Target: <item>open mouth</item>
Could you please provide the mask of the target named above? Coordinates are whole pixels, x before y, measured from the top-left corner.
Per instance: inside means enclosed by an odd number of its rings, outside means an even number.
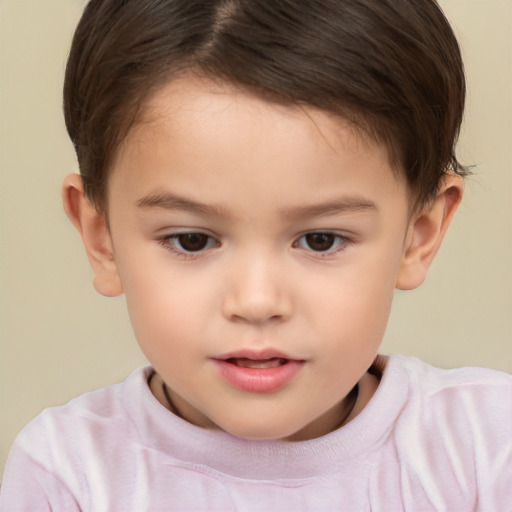
[[[272,368],[276,368],[287,364],[289,360],[284,358],[275,357],[267,359],[252,359],[240,357],[233,357],[226,359],[226,362],[242,368],[263,369]]]
[[[271,349],[257,351],[253,350],[243,350],[219,356],[213,359],[222,378],[233,387],[245,392],[258,393],[272,393],[286,386],[305,365],[307,360],[289,358],[286,354]]]

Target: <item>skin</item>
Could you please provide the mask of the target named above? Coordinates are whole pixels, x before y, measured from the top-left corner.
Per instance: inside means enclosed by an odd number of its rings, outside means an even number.
[[[421,284],[460,199],[463,185],[459,177],[445,176],[437,198],[419,212],[411,212],[408,186],[390,166],[386,148],[355,131],[344,120],[311,108],[288,107],[271,104],[231,86],[188,77],[168,84],[149,101],[143,120],[132,129],[116,156],[108,186],[108,223],[87,201],[78,175],[66,178],[63,195],[66,212],[81,234],[95,274],[95,287],[107,297],[125,293],[133,329],[142,349],[157,373],[150,386],[156,398],[168,408],[161,386],[165,381],[174,405],[184,419],[200,427],[222,429],[243,438],[303,440],[325,435],[362,412],[379,384],[367,371],[375,358],[384,333],[395,288],[410,289]],[[220,376],[215,357],[243,349],[253,350],[274,349],[302,362],[300,370],[287,384],[271,394],[240,391]],[[344,399],[357,382],[360,388],[355,406]],[[192,246],[184,233],[199,233]],[[328,233],[324,238],[306,235]]]

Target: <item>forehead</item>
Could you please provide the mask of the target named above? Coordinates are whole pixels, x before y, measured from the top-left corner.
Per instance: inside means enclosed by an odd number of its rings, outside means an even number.
[[[265,99],[241,87],[228,83],[199,76],[189,76],[185,75],[174,80],[160,89],[148,99],[130,135],[140,136],[142,131],[164,134],[161,128],[181,125],[179,130],[186,129],[189,136],[193,133],[202,134],[202,126],[207,130],[214,124],[216,128],[228,130],[237,123],[247,123],[255,133],[246,132],[252,137],[260,130],[265,130],[271,125],[284,126],[296,134],[296,130],[305,128],[310,132],[306,135],[313,140],[320,136],[330,146],[335,147],[336,139],[352,145],[369,142],[369,137],[354,125],[338,115],[303,104],[293,104],[289,102]],[[244,135],[245,131],[238,131],[239,136]]]
[[[122,144],[112,170],[111,185],[118,181],[121,174],[123,184],[136,180],[138,190],[185,186],[188,179],[197,191],[203,183],[211,183],[228,194],[238,186],[249,190],[257,183],[259,188],[267,184],[267,201],[276,195],[276,187],[286,185],[286,192],[291,198],[294,192],[306,192],[325,191],[330,182],[339,186],[343,177],[343,187],[356,193],[364,187],[371,193],[379,193],[384,182],[390,188],[402,187],[403,183],[391,167],[387,148],[371,139],[339,116],[304,105],[285,105],[264,100],[246,91],[231,85],[196,77],[186,77],[173,81],[162,88],[149,99],[139,119]]]

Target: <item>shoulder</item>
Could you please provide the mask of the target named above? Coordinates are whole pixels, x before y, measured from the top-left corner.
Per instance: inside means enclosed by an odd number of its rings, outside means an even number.
[[[493,425],[496,430],[501,430],[502,425],[512,433],[512,375],[495,370],[475,367],[466,367],[454,369],[440,369],[415,358],[404,356],[390,356],[386,370],[389,374],[390,387],[406,386],[408,390],[404,411],[420,415],[423,421],[436,423],[442,419],[444,428],[453,428],[465,426],[473,431],[478,428]]]
[[[458,444],[472,444],[471,451],[478,450],[480,446],[489,453],[500,450],[500,443],[506,443],[512,448],[512,375],[502,372],[485,368],[469,367],[454,369],[440,369],[413,357],[394,355],[386,358],[381,385],[389,409],[391,404],[396,405],[393,431],[409,439],[411,431],[417,437],[432,438],[432,443],[453,437],[460,437]]]
[[[137,399],[136,394],[143,395],[144,385],[149,368],[140,368],[134,372],[124,382],[108,386],[82,395],[63,405],[46,409],[29,423],[19,434],[12,449],[29,455],[33,460],[49,469],[54,461],[62,462],[58,455],[65,451],[67,455],[67,460],[78,459],[102,449],[108,449],[111,439],[128,435],[135,428],[131,419],[127,402]]]
[[[133,420],[132,404],[148,400],[147,379],[151,368],[141,368],[133,373],[126,381],[82,395],[61,406],[46,409],[22,430],[13,444],[6,465],[1,496],[1,506],[11,507],[13,502],[19,510],[42,510],[47,503],[48,509],[59,510],[91,509],[87,490],[92,486],[100,487],[103,480],[97,481],[98,475],[119,474],[119,465],[123,465],[123,454],[129,443],[138,437],[137,429]]]
[[[466,408],[470,404],[486,407],[497,405],[497,412],[512,407],[512,375],[499,371],[485,368],[473,367],[464,367],[453,369],[442,369],[431,365],[413,357],[403,356],[391,356],[388,365],[390,371],[394,373],[395,378],[406,379],[409,389],[409,400],[427,402],[432,401],[436,402],[457,403],[462,399]]]
[[[27,426],[27,430],[43,425],[70,423],[76,426],[81,423],[91,423],[100,422],[106,418],[110,420],[125,419],[125,396],[128,392],[132,394],[142,390],[145,385],[145,376],[148,368],[140,368],[135,371],[123,382],[106,386],[96,390],[85,393],[73,399],[66,404],[46,409]]]
[[[426,488],[435,481],[440,495],[445,487],[461,489],[461,497],[472,494],[487,506],[481,510],[500,510],[499,503],[510,503],[510,486],[512,482],[512,376],[503,372],[487,369],[471,367],[447,370],[436,368],[417,359],[403,356],[391,356],[385,374],[389,371],[389,392],[402,386],[408,387],[407,397],[400,412],[395,421],[392,436],[399,457],[409,468],[409,479]]]

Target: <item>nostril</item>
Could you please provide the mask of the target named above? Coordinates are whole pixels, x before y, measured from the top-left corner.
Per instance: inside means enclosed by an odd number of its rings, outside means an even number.
[[[245,323],[255,324],[274,323],[284,322],[288,315],[274,314],[269,314],[259,313],[252,311],[247,311],[243,313],[238,313],[233,315],[229,315],[229,320],[236,322]]]

